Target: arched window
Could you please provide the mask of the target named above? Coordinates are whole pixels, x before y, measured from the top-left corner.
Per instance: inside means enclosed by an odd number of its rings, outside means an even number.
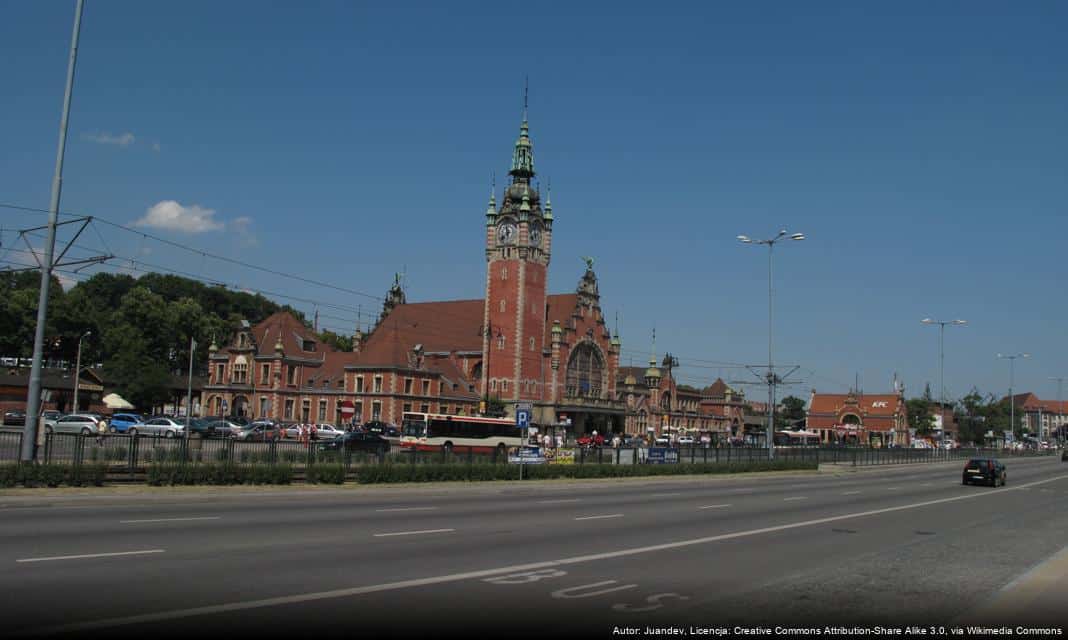
[[[661,398],[660,404],[661,408],[666,410],[670,410],[671,402],[670,393],[664,393]]]
[[[506,300],[502,299],[501,299],[499,303],[499,311],[502,313],[506,311]]]
[[[576,397],[588,397],[599,398],[601,394],[602,381],[604,368],[604,361],[598,349],[590,343],[582,343],[576,347],[571,356],[567,365],[566,392],[568,396]]]
[[[499,350],[503,350],[505,345],[505,337],[502,335],[498,335],[497,341]]]
[[[534,337],[530,337],[529,342],[529,347],[530,351],[534,351],[535,349],[535,339]]]
[[[506,265],[501,267],[501,280],[507,280],[508,276],[508,270]]]

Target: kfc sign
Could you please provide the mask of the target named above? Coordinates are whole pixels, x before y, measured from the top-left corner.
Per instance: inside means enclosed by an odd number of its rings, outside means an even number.
[[[872,408],[887,408],[888,406],[888,402],[886,401],[876,401],[872,403]]]

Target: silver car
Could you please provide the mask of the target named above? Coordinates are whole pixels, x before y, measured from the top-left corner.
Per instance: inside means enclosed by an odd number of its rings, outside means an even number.
[[[102,418],[97,416],[86,414],[72,414],[57,418],[54,423],[50,425],[46,422],[46,433],[72,433],[86,435],[92,435],[107,432],[107,422]]]
[[[130,426],[126,432],[129,435],[162,435],[168,438],[174,438],[184,435],[184,423],[172,418],[157,417],[149,419],[141,423]]]

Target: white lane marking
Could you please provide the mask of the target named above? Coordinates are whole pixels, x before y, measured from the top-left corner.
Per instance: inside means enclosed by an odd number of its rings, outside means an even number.
[[[888,487],[887,490],[899,490],[900,488],[899,486],[896,486],[892,487]]]
[[[376,512],[397,512],[416,511],[435,510],[439,507],[428,506],[430,507],[413,507],[395,508],[377,509]]]
[[[933,486],[933,483],[928,482],[926,483],[922,483],[921,486]]]
[[[862,493],[861,491],[850,491],[842,493],[842,495],[854,495]]]
[[[702,506],[698,509],[709,509],[724,508],[731,507],[731,504],[715,504],[713,505]]]
[[[1068,479],[1067,474],[1028,484],[890,507],[713,536],[658,544],[644,547],[489,569],[394,582],[254,600],[212,605],[58,625],[9,633],[8,637],[51,635],[79,631],[157,622],[224,613],[339,598],[476,579],[561,566],[605,560],[753,536],[787,530],[965,500],[982,498],[1031,486]]]
[[[680,492],[674,492],[672,493],[661,493],[649,494],[648,498],[649,497],[672,497],[682,495],[684,495]]]
[[[797,497],[792,497],[784,498],[784,501],[788,501],[803,500],[808,498],[804,496],[799,496]]]
[[[569,499],[563,499],[543,500],[536,502],[539,504],[548,504],[569,503],[578,502],[582,499],[576,498]]]
[[[170,522],[192,521],[211,520],[217,520],[221,519],[221,516],[214,516],[210,517],[195,517],[173,518],[148,519],[130,520],[120,520],[119,523],[147,523]]]
[[[424,530],[414,531],[397,532],[373,534],[376,537],[405,536],[409,535],[426,534],[437,533],[454,532],[456,529],[447,529]]]
[[[152,549],[147,550],[90,554],[48,557],[17,559],[16,563],[25,563],[67,560],[122,556],[163,553],[165,549]]]
[[[624,514],[612,514],[608,515],[601,515],[593,516],[577,517],[573,519],[577,521],[582,520],[589,520],[610,518],[614,518],[623,517]]]

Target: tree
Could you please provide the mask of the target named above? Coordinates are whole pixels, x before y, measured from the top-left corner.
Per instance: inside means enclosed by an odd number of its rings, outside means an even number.
[[[319,333],[319,337],[322,342],[329,345],[339,351],[347,352],[352,350],[353,344],[352,337],[338,334],[328,330],[325,330]]]
[[[909,427],[914,430],[917,435],[927,435],[933,430],[934,424],[934,416],[931,412],[931,401],[925,398],[913,398],[906,401]]]
[[[777,427],[782,428],[795,423],[806,418],[805,403],[803,399],[792,396],[787,396],[782,399],[782,410],[777,415]]]

